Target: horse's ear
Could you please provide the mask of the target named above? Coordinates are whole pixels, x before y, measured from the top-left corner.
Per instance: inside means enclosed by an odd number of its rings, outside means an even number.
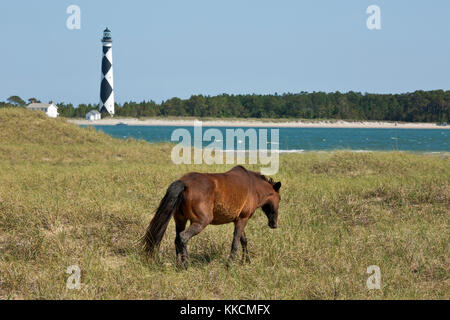
[[[281,182],[278,182],[273,185],[274,190],[278,192],[281,187]]]

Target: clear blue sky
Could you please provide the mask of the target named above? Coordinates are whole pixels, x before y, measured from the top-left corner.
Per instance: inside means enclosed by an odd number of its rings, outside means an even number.
[[[115,82],[115,96],[117,102],[149,100],[161,101],[175,96],[185,98],[193,94],[214,95],[224,93],[276,93],[308,91],[355,91],[381,93],[450,88],[450,0],[421,1],[403,0],[376,1],[356,0],[314,0],[305,1],[219,0],[102,1],[61,1],[31,1],[0,1],[0,100],[5,100],[11,95],[18,95],[25,99],[33,97],[46,101],[81,103],[97,103],[99,99],[102,30],[107,26],[112,30]],[[371,31],[366,28],[366,8],[373,3],[381,7],[382,30]],[[66,29],[66,7],[76,3],[81,9],[81,30]]]

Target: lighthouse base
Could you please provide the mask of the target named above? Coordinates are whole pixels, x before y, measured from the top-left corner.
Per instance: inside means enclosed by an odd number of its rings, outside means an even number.
[[[105,108],[107,107],[103,107],[100,109],[101,117],[102,119],[107,117],[110,116],[111,118],[114,117],[114,114],[109,113],[107,109]]]

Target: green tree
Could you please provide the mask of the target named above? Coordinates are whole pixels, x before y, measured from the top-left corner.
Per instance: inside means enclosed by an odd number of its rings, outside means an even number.
[[[18,96],[17,96],[13,95],[15,96],[11,96],[6,100],[10,103],[17,106],[23,106],[25,105],[25,101]]]
[[[40,103],[41,101],[33,97],[34,98],[29,98],[28,100],[29,104],[34,103]]]

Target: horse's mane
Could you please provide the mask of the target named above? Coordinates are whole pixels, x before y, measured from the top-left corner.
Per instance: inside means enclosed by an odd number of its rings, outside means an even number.
[[[256,173],[260,176],[260,178],[269,183],[273,186],[275,183],[273,179],[272,178],[268,178],[264,175]]]
[[[257,172],[248,170],[244,167],[240,165],[235,167],[236,168],[244,169],[243,170],[253,174],[254,175],[258,178],[259,178],[269,183],[273,186],[275,183],[273,179],[269,177],[269,178],[264,175]]]

